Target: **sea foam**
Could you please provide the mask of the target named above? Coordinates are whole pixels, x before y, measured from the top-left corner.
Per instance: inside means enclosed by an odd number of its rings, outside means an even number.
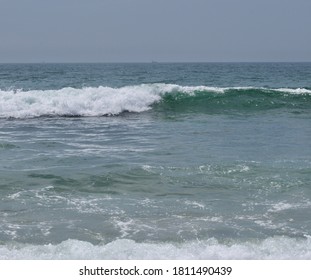
[[[0,90],[0,118],[31,118],[43,116],[94,116],[117,115],[123,112],[131,112],[140,113],[151,109],[152,105],[161,101],[165,95],[170,95],[175,97],[179,94],[184,94],[188,96],[194,96],[198,93],[211,94],[220,94],[253,90],[251,89],[273,92],[279,92],[289,94],[311,94],[311,90],[301,88],[297,89],[269,89],[245,87],[229,87],[223,88],[219,87],[197,86],[183,86],[171,84],[143,84],[135,86],[127,86],[119,88],[105,87],[101,86],[97,87],[73,88],[69,87],[56,90],[8,90],[6,91]]]
[[[201,91],[224,92],[222,88],[200,86],[194,87],[169,84],[142,84],[135,86],[127,86],[119,88],[103,87],[87,87],[79,89],[69,87],[56,90],[28,90],[30,91],[18,90],[0,91],[0,118],[24,118],[44,116],[92,116],[117,115],[123,112],[135,112],[137,113],[149,110],[151,105],[160,101],[164,94],[184,93],[191,95],[196,91]]]
[[[141,112],[150,109],[150,105],[160,100],[160,95],[151,88],[140,86],[126,87],[117,89],[108,87],[99,87],[97,88],[91,87],[79,89],[71,88],[65,88],[58,90],[44,90],[16,91],[0,91],[0,117],[5,118],[11,117],[16,118],[24,118],[44,116],[90,116],[111,115],[118,114],[125,111],[134,112]]]
[[[168,243],[138,243],[132,240],[126,239],[119,239],[107,244],[99,245],[94,245],[86,241],[72,240],[67,240],[55,245],[50,244],[46,245],[23,245],[19,244],[3,245],[0,246],[0,259],[112,259],[122,259],[126,260],[135,259],[190,259],[194,260],[207,259],[271,259],[311,259],[311,238],[298,239],[285,237],[272,237],[262,241],[221,244],[213,238],[203,241],[191,241],[180,244]]]

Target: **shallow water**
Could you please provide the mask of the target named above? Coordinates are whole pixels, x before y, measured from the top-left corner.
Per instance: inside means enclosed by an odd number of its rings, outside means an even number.
[[[311,169],[311,64],[23,64],[25,65],[0,65],[0,256],[4,259],[204,259],[310,259]]]

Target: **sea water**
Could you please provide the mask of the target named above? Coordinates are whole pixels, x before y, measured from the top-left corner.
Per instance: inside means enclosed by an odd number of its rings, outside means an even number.
[[[143,64],[0,64],[0,259],[311,259],[311,63],[219,63],[183,64],[147,63]]]

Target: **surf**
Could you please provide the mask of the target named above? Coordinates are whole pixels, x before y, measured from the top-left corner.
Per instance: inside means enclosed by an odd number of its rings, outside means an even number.
[[[190,86],[184,86],[172,84],[142,84],[134,86],[126,86],[118,88],[108,87],[103,86],[78,88],[67,87],[55,90],[0,90],[0,118],[17,118],[19,119],[41,117],[83,117],[116,116],[125,112],[136,113],[141,113],[151,110],[162,111],[191,112],[218,113],[234,112],[246,112],[267,110],[283,108],[302,110],[311,108],[311,89],[305,88],[278,88],[234,87]]]
[[[231,241],[225,243],[217,241],[215,238],[199,241],[191,241],[179,244],[177,243],[148,243],[144,242],[140,243],[130,239],[119,239],[106,244],[99,244],[95,245],[89,242],[72,239],[67,240],[57,244],[34,245],[26,244],[9,244],[0,246],[0,259],[20,260],[27,259],[71,259],[75,260],[82,259],[115,259],[134,260],[139,259],[143,260],[164,259],[179,259],[198,260],[217,259],[264,260],[268,260],[279,259],[283,260],[300,259],[311,259],[310,247],[311,249],[310,237],[299,239],[275,236],[259,241],[259,240],[235,242]]]

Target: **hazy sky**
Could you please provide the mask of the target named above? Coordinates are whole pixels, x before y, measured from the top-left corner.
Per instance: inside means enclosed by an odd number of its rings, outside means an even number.
[[[246,61],[311,61],[311,0],[0,0],[0,62],[149,62],[153,60],[173,62]]]

